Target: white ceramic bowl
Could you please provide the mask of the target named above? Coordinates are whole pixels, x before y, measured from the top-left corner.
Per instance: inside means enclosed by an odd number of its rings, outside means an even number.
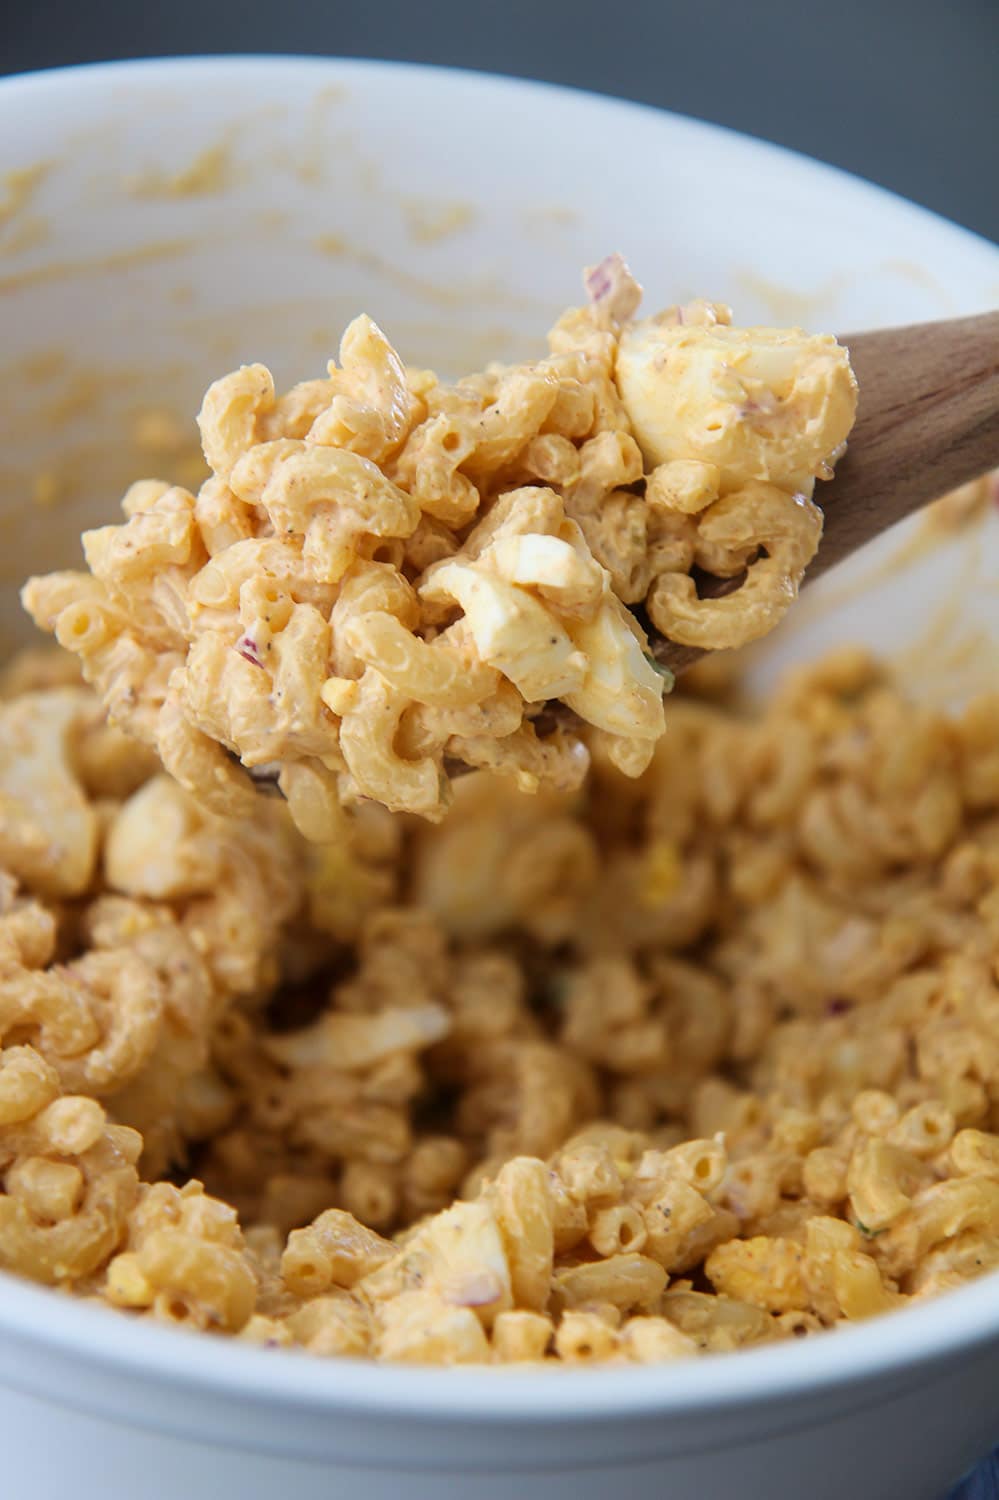
[[[111,514],[121,485],[143,467],[126,434],[139,407],[194,411],[207,378],[242,358],[264,358],[282,379],[320,370],[346,318],[362,307],[374,312],[410,358],[453,371],[530,348],[549,317],[577,295],[579,267],[614,247],[625,250],[656,304],[698,293],[733,301],[740,321],[793,321],[841,330],[971,311],[999,300],[999,253],[983,241],[866,184],[772,147],[646,108],[542,86],[430,69],[336,61],[210,59],[130,64],[15,78],[0,85],[0,174],[47,163],[12,184],[20,205],[0,223],[0,508],[1,630],[20,631],[14,584],[29,569],[74,560],[79,525]],[[684,1499],[934,1500],[999,1434],[999,1277],[888,1319],[803,1343],[660,1368],[559,1373],[379,1368],[246,1348],[136,1323],[0,1276],[0,1417],[4,1495],[169,1497],[392,1496],[595,1500],[625,1489]],[[993,620],[946,606],[954,587],[987,577],[999,554],[988,527],[904,568],[883,569],[896,540],[822,583],[762,666],[875,630],[919,660],[918,691],[950,693],[956,669],[932,654],[973,638],[975,667],[993,666]],[[57,502],[42,509],[29,498],[38,471]],[[940,609],[932,647],[918,642]]]

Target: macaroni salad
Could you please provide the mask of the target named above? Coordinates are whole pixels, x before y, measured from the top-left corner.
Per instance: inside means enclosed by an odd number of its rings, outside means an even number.
[[[379,328],[364,315],[349,325],[329,374],[278,394],[264,365],[245,366],[210,386],[198,417],[210,477],[196,494],[150,479],[131,486],[123,501],[125,522],[84,533],[87,571],[31,579],[22,596],[35,621],[78,657],[114,723],[153,748],[174,779],[220,815],[249,816],[256,778],[278,783],[302,832],[318,841],[344,837],[344,808],[364,799],[439,822],[451,803],[454,764],[510,776],[522,790],[579,788],[596,746],[628,777],[642,774],[664,729],[663,682],[635,609],[667,640],[706,648],[736,647],[771,630],[788,608],[821,537],[821,513],[810,497],[843,449],[856,411],[856,389],[847,354],[830,336],[732,327],[727,307],[699,301],[635,323],[641,291],[618,255],[587,272],[588,305],[565,313],[549,335],[550,354],[533,364],[491,368],[449,387],[429,371],[406,368]],[[743,579],[725,598],[699,597],[697,578]],[[572,711],[550,727],[549,703]]]
[[[865,655],[845,651],[787,681],[761,716],[683,692],[647,771],[627,781],[601,745],[584,788],[526,798],[506,781],[474,775],[456,784],[454,814],[439,828],[363,803],[344,843],[306,842],[283,801],[258,797],[241,818],[212,813],[108,723],[69,659],[33,654],[8,668],[0,708],[0,1267],[141,1316],[319,1354],[421,1362],[650,1362],[801,1336],[905,1305],[999,1266],[999,903],[999,696],[978,700],[952,719],[907,703]]]
[[[684,681],[663,732],[662,688],[637,611],[666,639],[715,649],[767,632],[789,606],[822,531],[812,492],[843,449],[857,401],[846,352],[828,338],[731,326],[726,308],[699,302],[636,323],[639,290],[618,256],[587,272],[588,305],[558,321],[546,359],[446,384],[405,366],[369,318],[352,323],[328,375],[277,396],[266,368],[249,365],[210,387],[199,418],[211,476],[197,493],[146,480],[125,495],[125,522],[85,534],[86,571],[31,580],[26,607],[67,649],[24,652],[0,672],[0,1268],[143,1318],[315,1354],[422,1363],[649,1363],[806,1336],[930,1297],[999,1265],[999,695],[948,716],[908,702],[869,656],[848,649],[787,678],[764,712],[741,709],[707,664]],[[724,599],[699,593],[701,575],[742,580]],[[499,775],[448,776],[455,763]]]

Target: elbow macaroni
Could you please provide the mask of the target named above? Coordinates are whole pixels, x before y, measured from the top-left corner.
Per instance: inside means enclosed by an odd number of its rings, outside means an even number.
[[[127,770],[90,693],[27,661],[0,707],[14,743],[34,750],[0,767],[23,818],[0,885],[0,1267],[82,1292],[139,1315],[320,1355],[437,1363],[642,1363],[747,1347],[882,1314],[999,1266],[999,1106],[992,1094],[999,1041],[990,883],[999,872],[984,704],[949,722],[906,706],[856,653],[789,680],[763,719],[744,719],[688,696],[675,704],[674,732],[636,782],[622,781],[602,754],[582,795],[547,791],[532,803],[488,780],[462,782],[456,821],[408,833],[373,803],[325,847],[304,841],[291,823],[296,796],[318,816],[326,784],[305,759],[284,768],[289,802],[254,797],[241,817],[211,812],[146,759]],[[835,850],[818,859],[812,809],[821,769],[823,795],[876,808],[846,897]],[[415,600],[379,563],[354,572],[345,597],[378,599],[377,617],[405,623]],[[944,773],[960,811],[941,844],[913,814],[913,790]],[[151,1180],[195,1149],[200,1176],[181,1187]],[[705,864],[716,873],[691,906],[676,907],[685,879]],[[476,567],[505,536],[502,513],[475,543]],[[78,952],[65,958],[59,944],[71,910]],[[343,670],[364,640],[343,631]],[[885,875],[908,860],[902,894]],[[531,968],[505,938],[528,938]]]
[[[618,256],[587,272],[590,305],[565,314],[551,334],[549,357],[443,385],[433,374],[407,369],[376,324],[363,315],[349,325],[329,374],[278,396],[266,367],[247,365],[210,386],[197,419],[211,475],[196,494],[152,480],[133,485],[124,500],[125,522],[85,534],[88,573],[32,579],[23,593],[27,608],[80,662],[116,724],[152,746],[181,785],[222,814],[244,806],[261,767],[282,789],[297,765],[326,780],[327,801],[367,799],[438,822],[451,802],[448,767],[457,761],[513,778],[522,791],[577,784],[596,745],[630,778],[643,772],[664,729],[663,678],[651,665],[645,633],[627,606],[645,604],[653,625],[672,641],[714,647],[738,645],[770,630],[787,609],[820,539],[821,515],[809,496],[844,447],[856,403],[847,354],[832,341],[792,331],[732,330],[727,309],[705,302],[635,323],[640,290]],[[538,704],[563,702],[577,720],[550,742],[534,721]],[[746,579],[725,599],[698,599],[692,569]],[[342,820],[310,821],[311,799],[290,803],[303,833],[320,840],[342,835]],[[409,726],[429,718],[434,727],[417,750]],[[509,690],[501,715],[484,711],[501,689]]]
[[[846,361],[828,341],[732,333],[724,309],[699,303],[627,329],[635,286],[615,261],[592,274],[594,305],[559,321],[548,361],[447,386],[404,367],[370,319],[354,323],[328,376],[278,397],[263,367],[248,367],[208,391],[201,424],[214,475],[195,497],[159,482],[132,486],[123,524],[88,538],[89,575],[56,575],[28,586],[28,602],[99,689],[81,686],[71,657],[28,655],[0,675],[0,1268],[160,1321],[320,1356],[452,1364],[632,1364],[691,1358],[804,1335],[895,1310],[999,1268],[998,701],[985,698],[948,717],[910,704],[855,650],[788,677],[762,714],[719,701],[709,679],[678,696],[662,737],[662,700],[628,604],[642,599],[681,638],[716,644],[767,628],[786,605],[819,531],[810,495],[852,410]],[[697,599],[691,569],[747,577],[727,600]],[[543,722],[552,695],[588,723],[585,738]],[[445,758],[502,772],[448,784]],[[680,388],[665,420],[654,387],[667,371]]]

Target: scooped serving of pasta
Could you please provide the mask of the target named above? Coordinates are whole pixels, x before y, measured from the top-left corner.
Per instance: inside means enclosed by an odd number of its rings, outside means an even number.
[[[587,303],[555,324],[545,357],[448,383],[405,364],[369,317],[351,322],[328,373],[278,394],[266,367],[250,364],[210,385],[198,419],[210,475],[196,495],[153,478],[131,485],[121,521],[84,534],[86,569],[29,580],[25,607],[56,642],[15,656],[0,675],[0,1267],[137,1317],[320,1355],[425,1363],[650,1363],[807,1336],[918,1301],[999,1266],[999,694],[948,715],[908,702],[874,659],[851,648],[787,677],[764,710],[742,707],[725,657],[694,670],[675,694],[654,653],[659,640],[723,651],[762,637],[785,615],[821,539],[821,487],[847,444],[858,396],[847,353],[828,335],[733,327],[727,307],[697,301],[639,320],[639,288],[618,255],[586,272]]]
[[[634,323],[641,291],[618,255],[589,272],[590,303],[565,314],[549,335],[549,357],[443,385],[432,372],[406,369],[378,326],[364,315],[349,325],[329,374],[277,396],[267,368],[247,365],[209,387],[198,420],[211,476],[196,495],[154,480],[133,485],[123,501],[126,522],[84,534],[88,571],[29,581],[23,600],[37,622],[77,655],[114,723],[154,747],[167,771],[215,812],[238,813],[252,804],[254,774],[276,778],[305,836],[334,838],[342,804],[365,798],[439,822],[452,799],[445,760],[511,777],[523,790],[579,788],[597,741],[626,776],[645,771],[664,730],[663,689],[635,605],[665,639],[712,648],[741,645],[769,631],[784,614],[819,543],[822,515],[810,497],[844,447],[857,404],[847,353],[831,337],[731,328],[729,309],[704,301]],[[694,570],[745,580],[724,599],[699,599]],[[539,733],[537,719],[552,702],[571,710],[581,730]]]

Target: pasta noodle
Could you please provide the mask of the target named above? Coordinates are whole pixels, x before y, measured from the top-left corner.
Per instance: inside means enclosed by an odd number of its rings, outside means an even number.
[[[151,1320],[311,1354],[426,1364],[649,1364],[800,1337],[900,1308],[999,1267],[999,699],[984,698],[949,716],[913,705],[866,654],[846,650],[786,677],[765,710],[739,708],[707,678],[675,696],[665,737],[661,686],[631,604],[677,641],[733,646],[771,627],[793,597],[822,525],[811,491],[843,448],[855,397],[846,357],[830,339],[730,327],[726,308],[699,302],[635,324],[636,284],[616,257],[589,272],[590,306],[563,315],[542,361],[446,384],[404,365],[369,318],[354,321],[327,376],[278,395],[263,366],[247,366],[210,387],[200,421],[211,477],[197,494],[149,480],[127,491],[124,524],[87,535],[88,574],[55,574],[27,585],[28,608],[68,651],[25,654],[0,674],[0,1268]],[[700,599],[693,578],[700,568],[745,580],[724,600]],[[546,724],[552,698],[576,714],[572,726]],[[448,776],[453,760],[500,775]]]
[[[255,795],[239,818],[209,811],[149,759],[127,761],[94,696],[37,656],[10,670],[0,714],[23,754],[0,763],[0,781],[21,819],[6,824],[0,911],[0,1266],[146,1317],[319,1355],[425,1362],[645,1363],[794,1337],[899,1308],[999,1265],[999,1043],[991,886],[999,861],[985,702],[947,719],[907,705],[873,663],[849,652],[789,678],[761,717],[681,694],[649,768],[631,783],[599,752],[583,790],[528,798],[490,778],[463,779],[441,828],[403,824],[373,804],[348,814],[333,797],[336,842],[310,845],[291,822],[295,795],[323,806],[323,777],[291,785],[288,803]],[[865,850],[840,856],[841,823],[858,806],[871,814],[848,825]],[[948,802],[958,811],[930,833],[919,811]],[[817,796],[837,812],[816,840]],[[380,593],[395,620],[412,595]],[[357,587],[384,589],[377,563]],[[282,774],[309,778],[304,759]]]
[[[726,307],[701,302],[635,323],[641,291],[618,255],[586,273],[589,304],[565,314],[550,335],[548,357],[443,384],[431,373],[407,369],[378,326],[364,315],[349,324],[327,376],[278,395],[264,365],[245,365],[210,386],[198,417],[209,476],[196,494],[151,479],[131,486],[123,501],[125,521],[84,535],[88,572],[31,579],[22,596],[34,619],[77,657],[116,724],[154,748],[175,779],[220,814],[239,812],[261,768],[286,794],[303,764],[327,804],[368,799],[439,822],[451,803],[450,774],[456,763],[513,779],[522,791],[577,786],[587,766],[586,729],[601,730],[605,751],[623,775],[641,776],[664,729],[664,677],[652,663],[646,631],[628,607],[644,605],[654,627],[670,641],[712,647],[740,645],[770,630],[785,612],[819,543],[822,515],[810,496],[843,450],[856,408],[855,385],[845,349],[797,330],[733,330]],[[342,825],[302,793],[289,797],[297,827],[319,842],[342,836]],[[695,569],[745,580],[723,600],[698,598]],[[553,701],[571,711],[575,724],[546,739],[536,722],[537,706]]]

